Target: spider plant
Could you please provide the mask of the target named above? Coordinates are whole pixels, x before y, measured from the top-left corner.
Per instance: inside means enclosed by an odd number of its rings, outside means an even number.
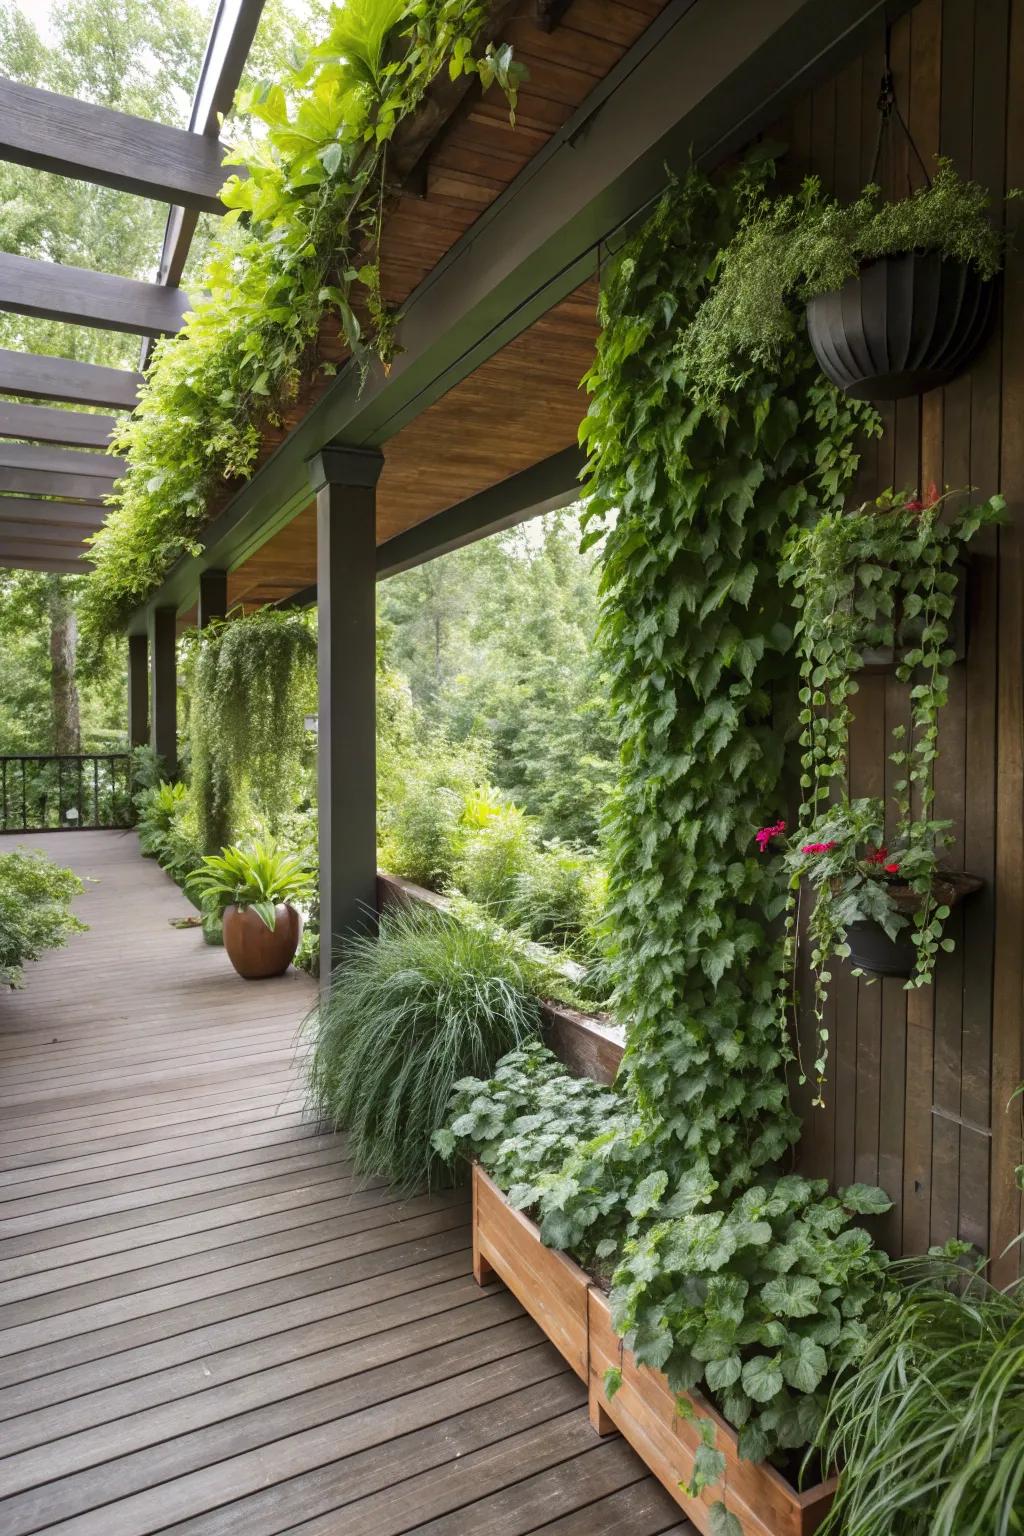
[[[253,909],[271,932],[275,929],[277,904],[298,904],[314,896],[314,878],[300,856],[285,850],[271,840],[254,842],[222,848],[220,855],[204,855],[201,867],[186,878],[187,889],[197,897],[205,914],[220,917],[228,906]]]
[[[1013,1536],[1024,1531],[1024,1295],[1019,1284],[1000,1292],[979,1273],[966,1274],[953,1254],[933,1255],[898,1267],[907,1283],[891,1304],[889,1314],[871,1334],[864,1357],[836,1380],[818,1440],[825,1463],[842,1467],[837,1496],[819,1536],[824,1536],[965,1536]]]
[[[355,1166],[360,1173],[385,1176],[402,1192],[452,1182],[452,1173],[431,1147],[432,1133],[445,1123],[453,1085],[465,1076],[489,1077],[499,1057],[539,1033],[541,1019],[537,996],[550,978],[498,928],[485,924],[469,925],[429,909],[395,909],[382,915],[378,936],[358,936],[349,941],[328,992],[306,1022],[312,1045],[306,1063],[310,1092],[322,1116],[335,1127],[348,1129]]]

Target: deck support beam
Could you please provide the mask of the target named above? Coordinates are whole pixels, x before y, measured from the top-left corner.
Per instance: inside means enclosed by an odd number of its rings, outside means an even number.
[[[148,640],[146,634],[131,634],[128,638],[128,736],[130,749],[145,745],[149,742],[148,695]]]
[[[310,481],[317,498],[318,649],[319,736],[318,787],[321,950],[321,985],[327,983],[340,940],[365,928],[376,907],[375,596],[376,573],[376,484],[384,462],[379,451],[329,445],[307,464]]]
[[[172,780],[177,776],[177,734],[176,609],[162,607],[151,609],[149,617],[150,695],[150,743],[157,755],[163,760],[166,777]]]
[[[201,630],[207,627],[212,621],[225,619],[227,611],[227,572],[223,570],[210,570],[200,573],[197,615],[197,627]]]

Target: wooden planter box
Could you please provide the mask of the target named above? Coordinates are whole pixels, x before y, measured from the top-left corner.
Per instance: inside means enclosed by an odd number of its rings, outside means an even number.
[[[607,1298],[582,1269],[560,1252],[543,1247],[536,1225],[512,1209],[485,1172],[474,1166],[473,1272],[481,1285],[495,1275],[505,1283],[588,1386],[591,1422],[600,1435],[619,1431],[702,1533],[710,1533],[709,1507],[723,1497],[747,1536],[812,1536],[826,1515],[834,1494],[835,1478],[801,1493],[795,1490],[773,1466],[740,1459],[735,1433],[708,1402],[697,1393],[687,1394],[700,1416],[712,1418],[718,1429],[716,1446],[726,1457],[725,1483],[706,1489],[695,1499],[686,1494],[680,1484],[690,1482],[699,1435],[695,1424],[676,1413],[676,1398],[663,1374],[638,1365],[612,1329]],[[621,1369],[622,1384],[611,1400],[605,1394],[604,1375],[609,1366]]]
[[[542,1245],[536,1225],[511,1208],[497,1187],[478,1166],[473,1165],[473,1270],[478,1284],[484,1285],[495,1274],[508,1287],[585,1384],[588,1380],[588,1295],[590,1280],[586,1273],[565,1255]]]

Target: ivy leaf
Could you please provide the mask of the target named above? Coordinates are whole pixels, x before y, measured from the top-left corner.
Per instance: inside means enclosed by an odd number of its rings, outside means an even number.
[[[821,1345],[808,1338],[792,1335],[783,1350],[781,1363],[782,1373],[788,1385],[801,1392],[810,1393],[816,1389],[826,1374],[828,1367],[826,1354]]]
[[[763,1462],[771,1452],[772,1444],[767,1434],[757,1421],[751,1421],[740,1428],[738,1438],[738,1452],[741,1458],[755,1462]]]
[[[709,1361],[705,1368],[705,1380],[709,1389],[715,1392],[719,1392],[732,1386],[740,1379],[742,1364],[739,1354],[732,1354],[724,1359]]]
[[[724,1502],[720,1500],[714,1503],[708,1510],[709,1530],[709,1536],[743,1536],[743,1528],[737,1517],[728,1510]]]

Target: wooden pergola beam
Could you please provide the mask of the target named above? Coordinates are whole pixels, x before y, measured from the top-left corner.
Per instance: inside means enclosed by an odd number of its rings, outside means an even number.
[[[56,400],[74,404],[132,410],[137,402],[139,390],[143,381],[140,373],[59,357],[0,349],[0,394],[42,400]]]
[[[107,514],[107,509],[95,505],[11,496],[0,496],[0,535],[4,530],[4,525],[11,521],[38,526],[49,525],[53,526],[86,527],[94,531],[101,525]]]
[[[55,546],[74,552],[80,552],[85,540],[96,528],[87,524],[76,526],[55,525],[33,521],[26,522],[0,522],[0,543],[9,543],[16,541],[50,547]]]
[[[0,468],[0,493],[54,497],[102,506],[113,487],[113,478],[104,479],[96,475],[64,473],[26,468]]]
[[[174,334],[179,330],[190,301],[183,290],[90,270],[3,253],[0,257],[0,309],[33,317],[151,336]]]
[[[61,410],[57,408],[31,405],[0,399],[0,438],[11,438],[76,447],[106,448],[116,425],[116,418],[109,415]]]
[[[0,552],[0,568],[7,569],[32,570],[52,573],[83,574],[86,569],[80,559],[67,559],[60,555],[51,556],[41,555],[12,555]]]
[[[59,542],[54,545],[43,543],[36,537],[26,538],[7,537],[4,531],[0,529],[0,559],[12,559],[57,558],[71,562],[81,557],[75,553],[80,549],[79,543],[72,541]],[[80,551],[84,556],[84,545]]]
[[[216,139],[5,79],[0,79],[0,159],[203,212],[224,212],[218,193],[225,180],[222,147]]]
[[[48,446],[0,440],[0,468],[31,469],[88,475],[109,481],[122,475],[128,467],[125,460],[115,456],[82,449]]]

